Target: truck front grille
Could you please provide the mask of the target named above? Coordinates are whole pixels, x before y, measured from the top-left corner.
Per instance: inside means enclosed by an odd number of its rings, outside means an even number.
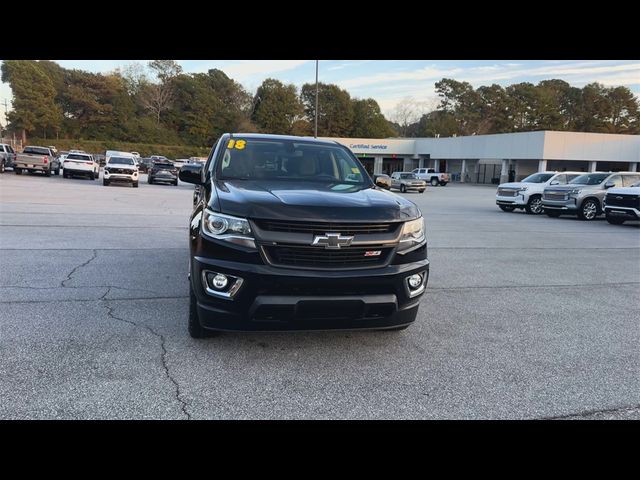
[[[543,199],[546,200],[558,201],[561,200],[566,200],[569,198],[568,197],[567,193],[563,192],[549,192],[545,191],[543,195]]]
[[[305,233],[316,235],[323,235],[329,232],[338,232],[344,235],[350,235],[377,234],[394,232],[402,223],[335,223],[315,222],[311,223],[305,222],[278,221],[270,220],[255,220],[256,224],[263,230],[278,232]]]
[[[316,247],[295,245],[284,245],[282,246],[267,246],[263,247],[266,255],[271,263],[275,265],[322,268],[350,268],[375,267],[385,264],[392,249],[388,247],[348,247],[337,250],[331,250]]]
[[[640,209],[640,195],[618,194],[607,194],[605,200],[606,206],[615,206],[633,208]]]
[[[517,196],[517,190],[511,189],[507,189],[499,188],[498,191],[498,195],[500,196],[509,197],[513,197]]]

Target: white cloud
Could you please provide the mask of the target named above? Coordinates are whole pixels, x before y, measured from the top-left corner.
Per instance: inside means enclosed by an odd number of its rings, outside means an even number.
[[[226,73],[229,77],[241,82],[246,80],[253,76],[257,75],[266,76],[270,74],[291,70],[296,68],[310,61],[311,60],[248,60],[225,64],[221,64],[218,62],[204,64],[196,70],[204,72],[212,68],[218,68]]]

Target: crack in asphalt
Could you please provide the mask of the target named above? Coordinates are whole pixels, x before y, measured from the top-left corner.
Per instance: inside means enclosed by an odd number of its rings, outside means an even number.
[[[541,420],[556,420],[576,418],[587,418],[595,415],[628,411],[640,410],[640,405],[634,405],[632,406],[625,406],[606,409],[594,410],[589,410],[582,412],[549,417],[543,417],[537,419]]]
[[[66,287],[65,282],[70,281],[74,273],[81,268],[87,265],[92,261],[97,258],[98,252],[97,254],[97,249],[92,249],[93,255],[90,259],[75,267],[73,269],[67,276],[67,278],[63,280],[62,281],[60,285],[62,287]]]
[[[143,327],[160,339],[160,345],[162,350],[161,359],[161,363],[167,377],[174,386],[175,388],[175,399],[181,404],[181,410],[188,420],[191,420],[191,416],[187,410],[188,404],[181,397],[181,393],[179,385],[173,376],[172,376],[166,361],[167,352],[165,344],[166,341],[164,335],[160,334],[146,324],[139,324],[133,321],[122,318],[115,315],[113,313],[114,308],[106,304],[104,306],[107,310],[107,314],[110,318],[138,327]],[[108,302],[110,300],[104,300],[104,302]]]

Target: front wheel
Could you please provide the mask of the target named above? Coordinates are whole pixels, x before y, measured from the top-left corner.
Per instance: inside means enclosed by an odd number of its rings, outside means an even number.
[[[525,208],[526,213],[529,214],[539,215],[543,212],[541,196],[537,195],[531,197]]]
[[[406,187],[403,183],[400,187],[400,191],[403,193],[407,192],[406,191]]]
[[[134,182],[132,186],[134,187],[132,188],[138,188],[138,182]]]
[[[502,211],[509,212],[513,212],[515,209],[515,207],[506,205],[499,205],[499,207]]]
[[[432,186],[437,186],[439,185],[439,181],[436,177],[432,178],[430,182]]]
[[[103,179],[103,186],[108,186],[110,185],[110,181],[106,179]]]
[[[1,163],[0,161],[0,173],[4,173],[5,171],[5,164],[4,159]]]
[[[440,182],[439,185],[442,186],[446,186],[448,182]]]
[[[197,300],[193,291],[190,280],[189,292],[190,294],[189,314],[188,321],[188,332],[192,338],[199,339],[220,335],[220,332],[204,329],[200,323],[197,308]]]
[[[22,169],[18,168],[14,168],[14,170],[17,175],[21,175],[22,173]]]
[[[425,190],[423,189],[418,191],[420,192],[418,193],[424,193]]]
[[[598,205],[596,201],[592,199],[587,199],[582,205],[578,211],[578,216],[580,219],[589,221],[594,219],[598,214]]]
[[[625,221],[626,220],[622,218],[618,218],[611,216],[607,215],[606,218],[607,222],[611,224],[618,225],[623,224]]]
[[[148,184],[153,184],[153,178],[150,176],[148,176]]]

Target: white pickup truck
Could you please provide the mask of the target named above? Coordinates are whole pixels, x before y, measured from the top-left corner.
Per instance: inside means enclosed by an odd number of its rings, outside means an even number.
[[[435,172],[435,169],[431,168],[417,168],[412,171],[418,178],[424,180],[429,183],[433,186],[444,186],[450,181],[450,177],[448,173],[443,173]]]
[[[99,178],[99,163],[94,160],[93,155],[85,153],[69,153],[64,160],[63,165],[63,178],[69,178],[75,175],[84,176],[88,176],[90,179],[95,180]]]

